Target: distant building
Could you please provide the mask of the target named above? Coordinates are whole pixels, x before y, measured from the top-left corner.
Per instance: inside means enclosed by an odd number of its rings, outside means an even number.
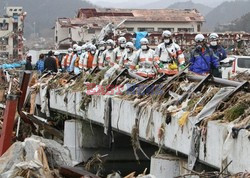
[[[55,29],[55,44],[57,48],[68,48],[72,41],[81,42],[91,41],[94,37],[98,36],[101,31],[107,24],[112,23],[116,26],[119,24],[118,30],[127,33],[133,33],[139,31],[146,31],[150,33],[157,33],[161,32],[165,30],[169,30],[173,32],[193,32],[195,33],[200,32],[202,25],[204,21],[204,17],[195,9],[192,10],[188,9],[184,10],[162,9],[136,9],[132,10],[120,9],[95,9],[92,8],[88,9],[79,9],[78,13],[76,18],[58,18],[56,22]]]
[[[22,7],[7,7],[6,9],[6,13],[7,14],[2,17],[0,17],[0,60],[13,59],[21,59],[23,54],[23,36],[24,20],[26,13],[25,14]]]

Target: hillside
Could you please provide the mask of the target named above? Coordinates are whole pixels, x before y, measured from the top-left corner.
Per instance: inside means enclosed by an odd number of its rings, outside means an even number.
[[[75,16],[78,9],[82,7],[93,7],[94,5],[87,1],[77,0],[70,0],[72,1],[66,0],[8,0],[8,6],[22,6],[27,13],[27,17],[25,23],[25,37],[28,38],[32,32],[33,33],[35,29],[37,31],[36,32],[40,34],[40,36],[46,37],[53,36],[53,32],[52,27],[54,26],[55,22],[58,17],[73,17]],[[1,9],[3,9],[3,3],[0,3]],[[35,26],[34,24],[35,21]]]
[[[233,21],[228,25],[223,26],[222,28],[217,30],[218,31],[241,31],[250,32],[250,12],[240,18]]]
[[[198,3],[194,3],[194,2],[190,0],[191,1],[182,2],[178,2],[173,4],[168,7],[168,8],[177,9],[197,9],[201,14],[205,16],[206,15],[212,10],[212,8],[202,4]]]
[[[239,18],[249,12],[250,12],[250,0],[239,0],[237,1],[225,2],[215,8],[206,15],[205,20],[206,18],[206,22],[204,25],[204,29],[207,30],[213,30],[221,24],[225,24],[230,22],[238,18]]]

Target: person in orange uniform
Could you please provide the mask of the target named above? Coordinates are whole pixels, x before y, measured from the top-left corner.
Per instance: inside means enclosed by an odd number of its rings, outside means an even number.
[[[96,47],[95,45],[91,45],[90,48],[89,52],[86,54],[84,59],[83,66],[84,70],[88,70],[94,68],[94,67],[93,63],[96,51]]]
[[[74,63],[74,74],[76,75],[80,73],[81,71],[80,70],[80,66],[79,61],[80,63],[80,58],[82,51],[82,47],[79,46],[75,49],[77,50],[77,54],[75,55],[77,55],[75,60]]]
[[[66,54],[63,58],[61,64],[63,72],[64,71],[68,70],[67,69],[68,66],[69,68],[69,62],[68,61],[70,60],[73,50],[74,49],[70,48],[68,50],[68,54]]]
[[[57,51],[55,51],[54,53],[55,61],[56,59],[57,69],[61,68],[60,67],[59,56],[61,54]]]

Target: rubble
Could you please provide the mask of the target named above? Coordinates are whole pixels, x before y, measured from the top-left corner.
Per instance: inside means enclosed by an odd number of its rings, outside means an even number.
[[[57,170],[61,165],[65,165],[72,166],[72,161],[70,157],[69,151],[56,142],[52,140],[48,140],[41,137],[35,136],[29,137],[31,138],[26,138],[24,142],[15,142],[9,149],[0,159],[0,173],[3,178],[20,176],[27,177],[31,176],[38,177],[60,177]]]

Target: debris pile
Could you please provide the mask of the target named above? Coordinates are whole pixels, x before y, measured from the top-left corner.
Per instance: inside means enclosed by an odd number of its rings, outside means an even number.
[[[69,151],[56,142],[52,140],[48,140],[37,136],[33,136],[29,138],[26,138],[24,142],[15,142],[9,149],[5,154],[0,157],[0,173],[1,177],[16,177],[20,176],[25,177],[47,177],[49,178],[60,177],[58,170],[62,164],[63,165],[72,166],[72,162]]]
[[[235,81],[242,82],[246,81],[250,81],[250,73],[246,72],[239,72],[241,73],[236,73],[238,74],[234,76],[233,75],[231,79]]]

